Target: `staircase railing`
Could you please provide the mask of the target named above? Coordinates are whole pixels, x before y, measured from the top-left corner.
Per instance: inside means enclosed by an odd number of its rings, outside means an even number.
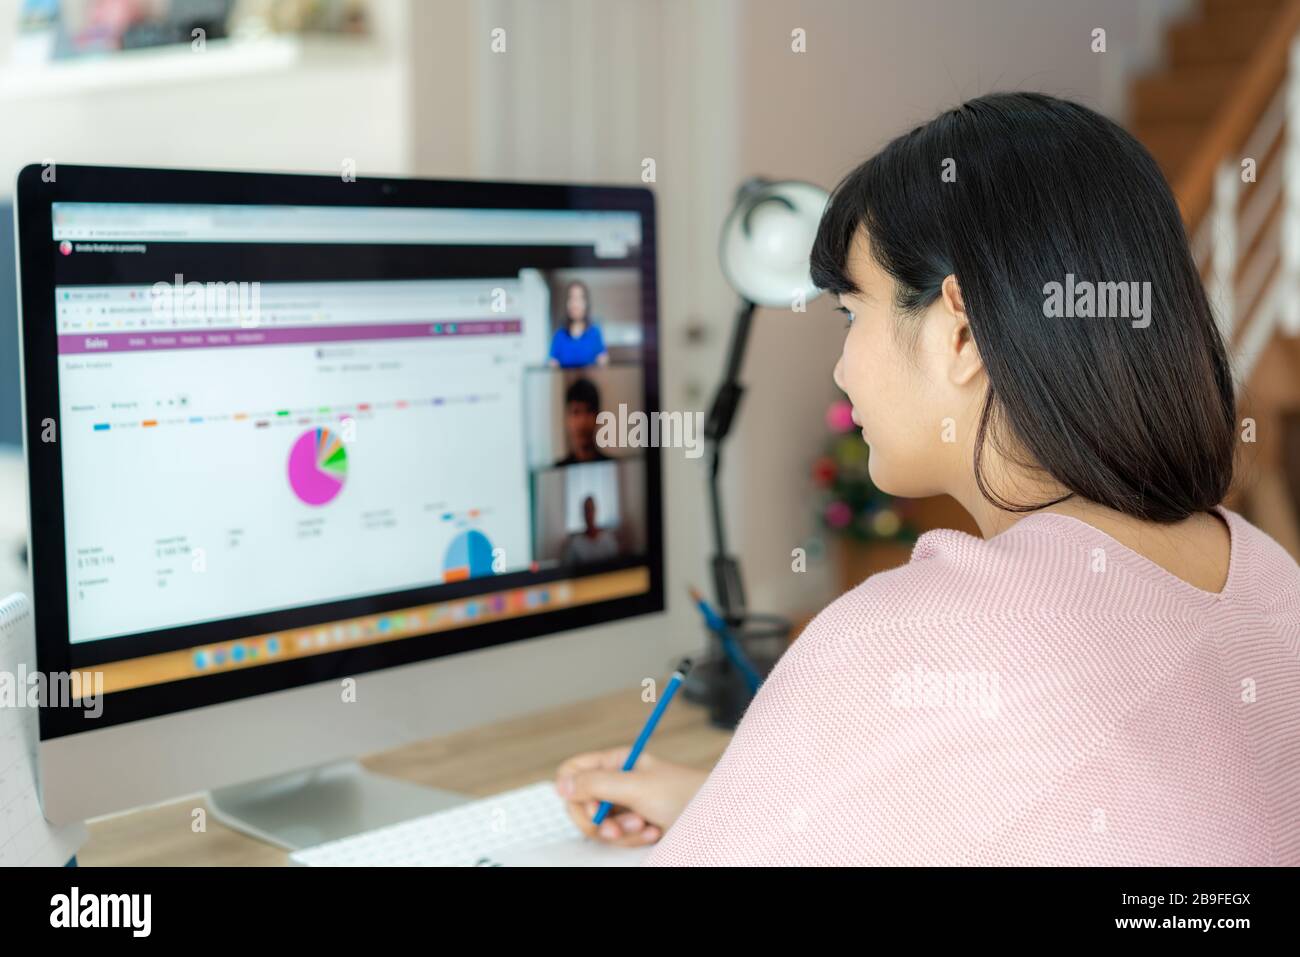
[[[1276,330],[1300,335],[1300,0],[1291,0],[1279,7],[1264,43],[1226,96],[1198,150],[1190,158],[1174,186],[1185,219],[1193,235],[1192,249],[1206,282],[1221,328],[1232,347],[1238,383],[1244,384]],[[1246,161],[1253,162],[1253,182],[1245,176]]]
[[[1285,401],[1279,404],[1276,365],[1269,381],[1269,397],[1256,396],[1246,387],[1265,353],[1280,335],[1300,336],[1300,0],[1290,0],[1278,7],[1263,43],[1224,99],[1199,147],[1187,162],[1173,187],[1192,238],[1192,249],[1226,340],[1230,345],[1242,416],[1257,418],[1258,443],[1244,448],[1249,463],[1237,492],[1250,518],[1300,560],[1300,515],[1290,493],[1286,473],[1282,418],[1285,408],[1300,408],[1299,382],[1282,386]],[[1243,174],[1253,164],[1253,178]]]

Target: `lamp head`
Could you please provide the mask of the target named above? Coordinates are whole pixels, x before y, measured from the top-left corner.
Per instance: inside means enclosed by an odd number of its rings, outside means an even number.
[[[829,196],[825,190],[812,184],[794,180],[776,181],[755,178],[745,181],[738,190],[735,204],[723,227],[719,253],[722,271],[729,283],[743,298],[760,306],[789,308],[801,294],[806,302],[821,292],[812,283],[809,273],[809,259],[818,226]]]

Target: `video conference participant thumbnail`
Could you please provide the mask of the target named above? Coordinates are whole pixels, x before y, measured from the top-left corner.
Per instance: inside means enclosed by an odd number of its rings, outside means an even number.
[[[610,456],[599,446],[597,436],[601,403],[600,390],[592,380],[584,376],[573,380],[565,392],[563,411],[564,430],[567,454],[555,463],[560,467],[587,462],[607,460]]]
[[[567,284],[562,298],[563,312],[560,326],[554,332],[551,343],[549,358],[551,364],[566,368],[584,367],[595,364],[607,364],[609,358],[601,328],[592,312],[590,288],[582,280],[573,280]]]
[[[646,520],[643,458],[636,457],[544,469],[534,473],[535,524],[534,537],[539,564],[546,566],[571,566],[610,563],[644,554],[646,546]]]
[[[551,367],[531,367],[524,371],[524,387],[526,459],[529,469],[533,470],[627,457],[641,451],[609,442],[614,431],[601,428],[602,422],[619,421],[620,407],[625,411],[640,409],[644,404],[644,369],[638,364],[614,363],[608,366],[574,370]]]
[[[642,357],[642,291],[639,272],[625,267],[578,267],[548,270],[545,274],[550,303],[549,310],[551,329],[550,343],[545,363],[553,368],[578,369],[628,362],[639,362]]]

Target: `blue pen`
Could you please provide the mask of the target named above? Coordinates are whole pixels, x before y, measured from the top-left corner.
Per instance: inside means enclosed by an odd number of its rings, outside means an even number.
[[[690,659],[682,659],[665,688],[650,716],[635,742],[622,768],[623,772],[631,771],[671,700],[682,683],[691,666]],[[612,808],[611,802],[601,801],[592,823],[598,827],[605,819]]]
[[[726,623],[695,588],[689,587],[689,594],[704,618],[708,628],[716,634],[722,645],[724,652],[743,677],[751,694],[756,694],[762,682],[762,678],[745,657]]]

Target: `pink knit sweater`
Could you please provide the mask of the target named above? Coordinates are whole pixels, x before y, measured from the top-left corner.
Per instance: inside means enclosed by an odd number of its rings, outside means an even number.
[[[1279,545],[1232,511],[1220,510],[1232,530],[1230,568],[1225,589],[1217,595],[1192,587],[1085,522],[1052,513],[1034,513],[987,542],[950,529],[928,532],[918,540],[909,565],[870,578],[825,609],[786,653],[754,701],[725,753],[698,794],[647,860],[664,865],[1300,865],[1300,569]]]

